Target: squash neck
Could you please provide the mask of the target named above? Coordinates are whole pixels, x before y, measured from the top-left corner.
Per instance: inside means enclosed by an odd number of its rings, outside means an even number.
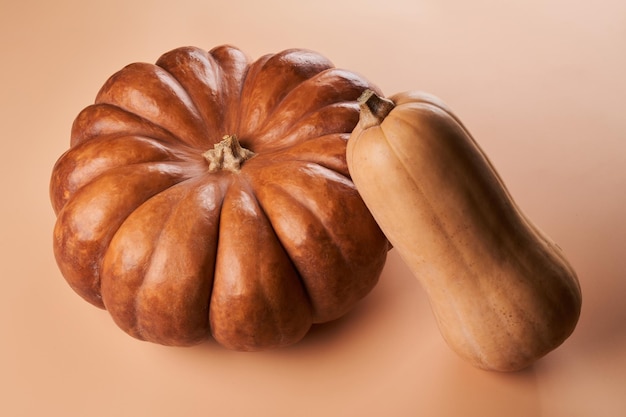
[[[209,166],[209,172],[214,172],[222,170],[225,170],[233,172],[239,172],[244,162],[256,155],[255,153],[241,146],[236,136],[237,135],[225,135],[220,142],[215,144],[213,148],[208,150],[202,154]]]

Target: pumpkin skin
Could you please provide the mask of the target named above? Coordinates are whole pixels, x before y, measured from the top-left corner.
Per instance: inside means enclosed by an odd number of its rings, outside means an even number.
[[[135,338],[166,345],[183,346],[199,343],[212,336],[223,346],[237,350],[260,350],[290,345],[300,340],[314,323],[328,322],[345,314],[374,287],[385,263],[388,242],[357,193],[344,160],[347,140],[358,120],[359,108],[356,100],[365,88],[376,88],[357,74],[334,67],[327,59],[312,51],[293,49],[251,60],[235,46],[221,46],[208,51],[192,47],[177,48],[161,56],[156,64],[136,63],[127,66],[109,78],[97,94],[95,102],[79,113],[72,127],[70,147],[53,167],[50,186],[51,203],[57,216],[53,240],[55,259],[68,284],[85,300],[108,311],[117,325]]]
[[[358,190],[390,242],[425,289],[442,335],[453,350],[475,366],[488,370],[513,371],[523,369],[561,344],[573,331],[580,315],[581,294],[577,276],[560,248],[528,219],[517,206],[491,163],[462,123],[442,101],[425,93],[410,91],[386,99],[367,91],[360,100],[362,104],[361,120],[351,135],[347,149],[348,167]]]

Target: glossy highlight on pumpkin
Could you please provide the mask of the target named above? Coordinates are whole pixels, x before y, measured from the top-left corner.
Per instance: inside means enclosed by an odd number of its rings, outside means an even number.
[[[374,287],[385,263],[388,243],[352,183],[345,160],[346,142],[359,117],[357,98],[364,90],[377,88],[353,72],[335,68],[329,60],[312,51],[291,49],[252,60],[233,46],[221,46],[208,51],[193,47],[178,48],[161,56],[155,64],[132,63],[110,77],[99,90],[94,103],[79,113],[72,127],[70,146],[53,167],[50,186],[51,203],[57,216],[53,239],[56,262],[69,285],[88,302],[107,310],[120,328],[138,339],[169,345],[192,345],[213,336],[224,347],[240,350],[258,350],[289,345],[301,339],[313,323],[331,321],[345,314]]]

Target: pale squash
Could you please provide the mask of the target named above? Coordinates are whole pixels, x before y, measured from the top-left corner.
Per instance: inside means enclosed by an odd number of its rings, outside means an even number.
[[[437,98],[420,92],[406,92],[384,99],[369,91],[362,96],[360,121],[348,140],[347,155],[349,172],[363,199],[386,236],[424,288],[444,339],[454,351],[477,367],[490,370],[513,371],[524,368],[560,345],[573,331],[580,315],[581,293],[576,275],[559,247],[527,219],[515,203],[493,166],[458,118]]]

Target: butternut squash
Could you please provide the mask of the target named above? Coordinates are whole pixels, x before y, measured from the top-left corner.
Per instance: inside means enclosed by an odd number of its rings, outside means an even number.
[[[526,217],[515,203],[490,161],[454,113],[439,98],[420,92],[404,92],[386,99],[367,90],[359,100],[361,108],[360,120],[348,140],[347,161],[350,174],[361,196],[390,242],[425,289],[442,336],[455,352],[479,368],[498,371],[515,371],[525,368],[560,345],[571,335],[577,323],[581,308],[581,291],[576,274],[559,247]]]

